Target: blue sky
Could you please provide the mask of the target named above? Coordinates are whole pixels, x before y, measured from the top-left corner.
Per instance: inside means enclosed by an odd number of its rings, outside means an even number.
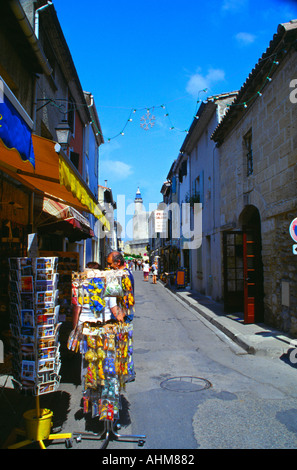
[[[87,0],[54,0],[54,5],[84,90],[93,93],[105,141],[100,148],[100,184],[107,180],[116,201],[118,195],[125,195],[127,205],[133,201],[139,185],[146,210],[150,204],[159,202],[163,199],[160,190],[172,163],[177,156],[198,106],[197,100],[216,94],[239,89],[276,33],[278,24],[297,18],[297,3],[292,0],[188,0],[151,0],[145,3],[134,0],[128,2]],[[146,130],[141,125],[149,109],[149,118],[154,117],[153,126]],[[206,87],[208,92],[198,92]]]

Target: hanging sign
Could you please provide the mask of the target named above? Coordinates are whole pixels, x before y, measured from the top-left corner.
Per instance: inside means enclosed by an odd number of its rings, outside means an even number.
[[[155,232],[157,233],[161,233],[166,231],[166,228],[167,214],[165,211],[161,210],[156,210],[155,213]]]

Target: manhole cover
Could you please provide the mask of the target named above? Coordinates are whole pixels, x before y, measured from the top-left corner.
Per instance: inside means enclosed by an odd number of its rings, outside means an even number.
[[[166,389],[171,391],[187,393],[190,392],[195,392],[210,388],[212,383],[203,378],[190,376],[182,376],[180,377],[172,377],[165,380],[160,384],[161,388]]]

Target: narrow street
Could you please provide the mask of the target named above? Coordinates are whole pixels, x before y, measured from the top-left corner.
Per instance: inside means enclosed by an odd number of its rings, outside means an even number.
[[[136,373],[136,381],[128,383],[122,397],[122,409],[120,415],[121,428],[118,432],[123,435],[137,434],[146,436],[144,445],[139,447],[137,439],[120,441],[111,436],[106,450],[158,450],[165,449],[292,449],[297,447],[297,377],[296,368],[279,358],[255,356],[248,354],[203,318],[194,310],[178,301],[175,295],[160,283],[144,282],[142,272],[136,270],[134,274],[136,290],[136,301],[134,323],[134,358]],[[102,433],[103,423],[95,419],[86,420],[81,407],[82,389],[80,382],[80,354],[62,356],[61,383],[58,391],[41,397],[41,406],[53,411],[54,433],[60,425],[64,433],[73,433],[72,449],[100,449],[104,440],[83,439],[77,443],[74,433],[88,431]],[[35,406],[32,398],[22,396],[15,391],[7,389],[1,405],[1,438],[9,431],[9,426],[19,426],[23,412]],[[63,439],[45,443],[48,449],[65,449]]]
[[[112,439],[108,444],[108,450],[117,449],[248,449],[297,448],[297,378],[296,369],[279,359],[249,355],[190,308],[182,305],[161,283],[153,285],[151,279],[144,283],[142,272],[134,273],[136,287],[136,308],[134,320],[134,358],[137,380],[128,384],[124,395],[120,434],[146,434],[144,447],[138,447],[137,442],[122,442]],[[62,378],[61,390],[71,395],[70,409],[63,427],[63,432],[84,431],[85,421],[80,412],[81,387],[68,383]],[[101,441],[83,440],[78,443],[73,439],[73,448],[100,448]],[[49,448],[61,447],[60,443],[52,443]]]

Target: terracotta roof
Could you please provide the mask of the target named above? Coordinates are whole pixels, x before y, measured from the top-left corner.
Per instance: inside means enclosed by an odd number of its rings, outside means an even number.
[[[222,143],[225,133],[231,130],[237,120],[245,111],[243,103],[250,101],[259,96],[257,91],[261,90],[270,82],[267,78],[267,73],[271,77],[278,67],[278,63],[286,56],[293,43],[297,38],[297,20],[291,20],[291,22],[279,24],[276,33],[270,42],[269,46],[258,61],[253,69],[240,89],[237,96],[222,120],[213,133],[211,138],[220,144]]]

